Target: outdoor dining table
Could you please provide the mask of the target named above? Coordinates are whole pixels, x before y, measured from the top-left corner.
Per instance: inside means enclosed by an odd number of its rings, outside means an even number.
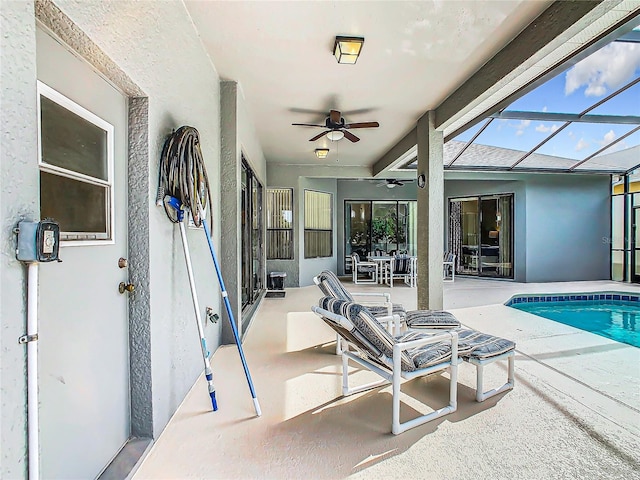
[[[396,257],[387,255],[377,256],[373,256],[371,255],[366,257],[368,261],[372,261],[378,263],[378,270],[380,274],[378,275],[379,283],[381,284],[386,283],[386,276],[382,273],[387,271],[383,268],[386,264],[390,267],[391,262]],[[415,256],[410,256],[413,262],[418,258]]]

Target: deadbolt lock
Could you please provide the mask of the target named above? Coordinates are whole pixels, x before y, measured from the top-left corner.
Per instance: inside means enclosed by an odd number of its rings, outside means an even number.
[[[120,282],[118,289],[119,293],[123,295],[125,291],[131,293],[135,290],[135,286],[134,285],[130,283]]]
[[[122,257],[118,259],[118,267],[122,269],[127,267],[128,265],[128,260]]]

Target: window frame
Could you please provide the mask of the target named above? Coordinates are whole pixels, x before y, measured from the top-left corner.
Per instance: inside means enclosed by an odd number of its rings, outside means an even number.
[[[106,233],[82,232],[74,232],[60,231],[60,246],[94,246],[115,244],[115,230],[114,155],[115,141],[114,134],[115,130],[113,125],[75,102],[53,88],[38,80],[37,85],[37,155],[39,172],[43,172],[64,177],[84,183],[105,188],[105,217],[107,221],[106,228]],[[107,179],[104,180],[44,162],[42,156],[42,121],[41,100],[42,96],[75,114],[106,132],[107,138]]]
[[[333,216],[334,216],[333,193],[310,189],[304,189],[304,213],[305,211],[304,220],[304,235],[303,237],[304,243],[303,247],[305,259],[330,258],[334,257],[334,249],[333,247],[334,237],[333,233],[334,229],[334,221]],[[307,200],[307,192],[311,192],[330,196],[329,197],[329,207],[330,205],[329,217],[330,229],[307,228],[307,216],[306,212]],[[306,233],[309,232],[330,232],[330,239],[329,246],[330,250],[329,255],[307,256],[307,250]]]
[[[267,207],[267,219],[269,219],[271,215],[269,207],[269,192],[272,190],[288,190],[290,195],[291,217],[289,228],[270,228],[267,220],[266,230],[267,234],[266,249],[266,260],[295,260],[294,244],[295,246],[294,237],[294,189],[290,187],[266,187],[267,201],[266,203]],[[278,257],[269,257],[270,247],[270,231],[290,231],[290,255],[288,258]]]

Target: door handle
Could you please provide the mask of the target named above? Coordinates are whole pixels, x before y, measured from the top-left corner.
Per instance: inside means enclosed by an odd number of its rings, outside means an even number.
[[[135,286],[134,285],[130,283],[120,282],[119,287],[118,285],[118,290],[120,294],[124,294],[125,291],[131,293],[135,290]]]

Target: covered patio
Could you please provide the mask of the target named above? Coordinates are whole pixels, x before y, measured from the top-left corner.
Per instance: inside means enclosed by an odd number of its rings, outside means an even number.
[[[502,305],[515,293],[585,292],[611,290],[639,292],[633,285],[607,281],[535,284],[461,278],[445,286],[444,303],[467,326],[517,341],[515,389],[480,404],[474,401],[474,368],[465,364],[459,368],[458,411],[398,436],[391,435],[391,387],[383,387],[346,398],[341,396],[341,362],[335,351],[333,332],[309,310],[321,295],[316,286],[288,289],[285,299],[264,299],[245,340],[245,348],[264,416],[255,419],[250,396],[235,347],[220,347],[212,358],[220,409],[212,414],[203,378],[198,380],[134,476],[138,479],[167,478],[470,478],[635,478],[640,467],[639,417],[640,392],[639,349]],[[446,400],[448,381],[441,376],[403,383],[403,389],[436,409]],[[416,290],[405,286],[392,289],[392,299],[410,308],[416,307]],[[488,384],[502,380],[507,365],[491,365],[486,372]],[[345,284],[352,291],[390,291],[386,287]],[[404,405],[405,420],[416,414],[413,404]],[[356,372],[364,383],[366,372]]]

